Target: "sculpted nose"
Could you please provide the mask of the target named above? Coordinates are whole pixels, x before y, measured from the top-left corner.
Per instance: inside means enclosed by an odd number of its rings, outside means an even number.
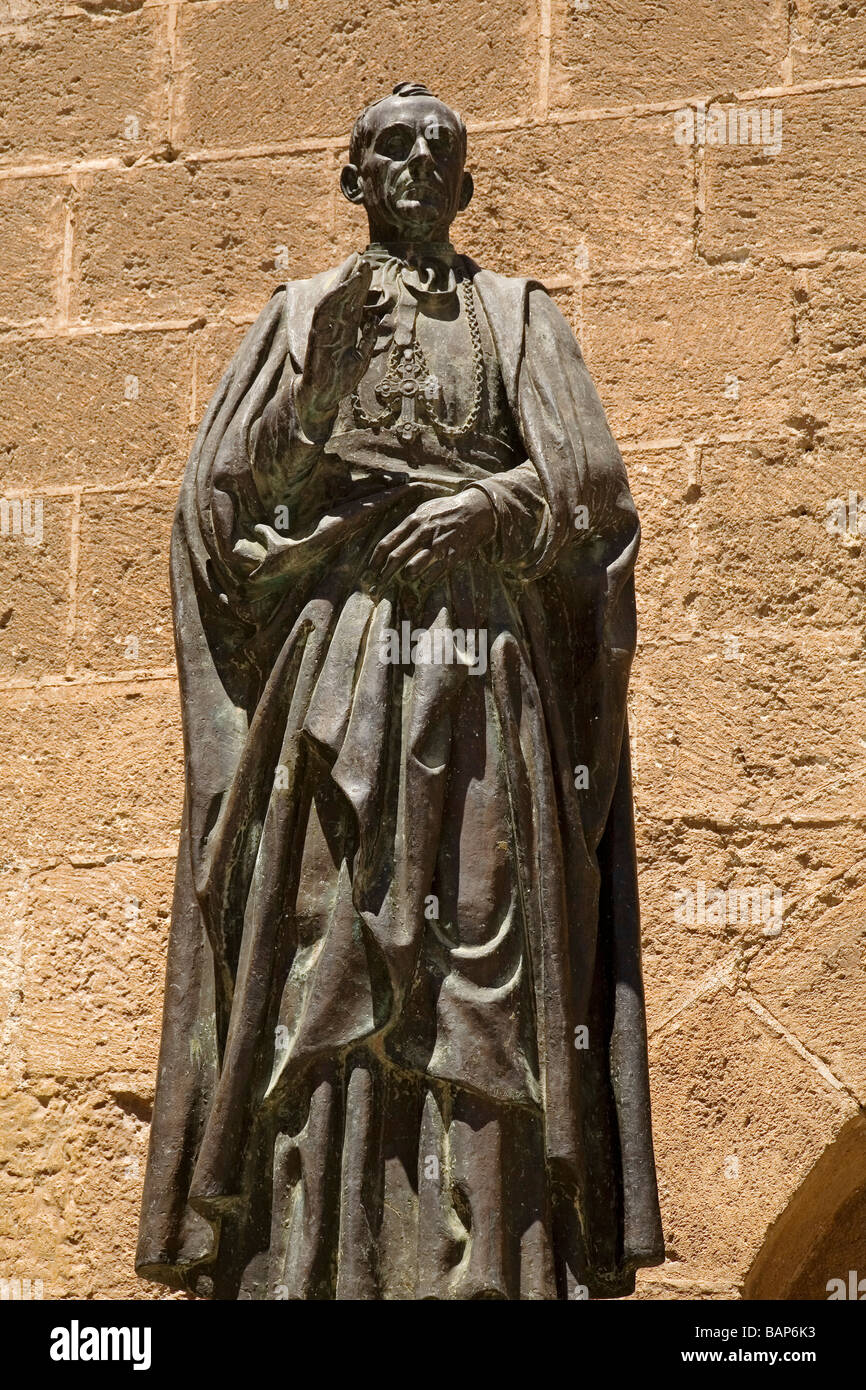
[[[407,163],[411,165],[419,163],[423,163],[432,162],[433,157],[429,146],[424,136],[420,134],[411,151]]]

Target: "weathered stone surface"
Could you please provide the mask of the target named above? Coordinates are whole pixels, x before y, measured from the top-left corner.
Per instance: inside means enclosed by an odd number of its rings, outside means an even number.
[[[804,1300],[824,1302],[842,1284],[848,1297],[857,1298],[864,1225],[866,1221],[862,1178],[866,1157],[866,1119],[860,1110],[838,1132],[812,1168],[779,1219],[773,1223],[743,1285],[743,1297],[748,1300]]]
[[[773,984],[781,962],[797,955],[797,943],[818,932],[829,906],[862,858],[862,823],[796,824],[742,820],[725,823],[709,815],[665,823],[644,812],[637,815],[637,831],[648,1021],[651,1034],[698,1000],[709,999],[736,985],[749,985],[774,1014],[778,1006],[759,982],[766,978]],[[764,907],[778,889],[780,914]],[[805,1046],[812,1033],[791,1026]],[[692,921],[687,919],[685,894],[690,894]],[[638,766],[639,782],[648,769]],[[717,889],[726,896],[718,907]],[[754,894],[766,886],[766,898]]]
[[[864,344],[863,325],[866,308],[866,258],[860,253],[839,253],[822,265],[797,271],[794,293],[799,386],[800,418],[796,423],[807,433],[817,430],[824,433],[844,425],[860,432],[866,419],[866,348]],[[858,471],[861,482],[866,483],[866,465],[861,465]]]
[[[705,154],[706,202],[699,240],[700,252],[711,261],[757,255],[790,262],[813,261],[827,252],[861,246],[866,194],[864,135],[866,128],[866,93],[860,88],[851,91],[825,92],[787,98],[780,105],[783,117],[782,150],[774,156],[750,145],[707,146]],[[755,105],[774,108],[780,103],[767,97]]]
[[[839,77],[847,73],[862,73],[866,65],[866,21],[862,11],[847,4],[845,0],[797,0],[793,16],[792,77],[795,82],[830,76]]]
[[[698,512],[695,503],[699,490],[700,452],[682,445],[674,444],[654,449],[630,449],[625,456],[631,488],[641,520],[641,545],[637,569],[638,632],[643,642],[675,634],[683,636],[696,628],[695,608],[700,591],[697,576],[699,567]]]
[[[11,863],[6,859],[0,873],[0,1084],[21,1084],[24,1070],[20,1044],[21,1009],[24,997],[24,972],[28,873],[26,865]]]
[[[865,487],[866,475],[859,438],[824,438],[818,441],[803,435],[795,441],[727,444],[701,450],[700,497],[694,509],[698,519],[694,537],[695,565],[693,580],[696,597],[690,608],[703,631],[752,632],[764,626],[805,631],[816,627],[827,633],[838,627],[855,630],[862,624],[866,587],[862,550],[866,542],[866,513],[861,537],[837,532],[860,524],[849,504],[849,493]]]
[[[174,1296],[136,1279],[129,1256],[134,1246],[152,1092],[149,1075],[123,1071],[91,1080],[65,1081],[48,1078],[30,1081],[27,1091],[4,1085],[0,1097],[0,1277],[42,1279],[45,1299],[103,1297],[144,1299]]]
[[[779,84],[787,46],[786,15],[778,0],[737,0],[720,8],[709,0],[666,0],[651,7],[635,7],[620,0],[592,0],[585,4],[567,0],[552,0],[551,107],[560,108],[610,107]]]
[[[93,1077],[112,1070],[156,1068],[163,975],[174,866],[169,858],[139,864],[118,860],[104,867],[80,868],[64,865],[30,873],[21,1017],[20,1046],[26,1076]]]
[[[694,439],[710,428],[713,432],[779,427],[796,406],[797,392],[794,380],[792,282],[789,272],[764,273],[746,267],[693,270],[591,281],[584,289],[582,345],[616,437],[621,441],[664,435]]]
[[[258,311],[280,281],[313,273],[336,259],[332,232],[337,166],[327,155],[270,160],[247,160],[234,164],[172,165],[83,178],[75,256],[79,285],[73,301],[73,312],[96,323],[180,318],[191,321],[204,313]],[[104,236],[107,224],[114,228],[111,238]]]
[[[147,683],[0,692],[2,755],[0,778],[0,832],[6,855],[42,862],[54,855],[78,857],[122,852],[163,851],[175,846],[181,815],[182,751],[176,687],[173,681]]]
[[[187,147],[240,147],[313,137],[345,137],[359,109],[359,92],[371,98],[390,89],[400,76],[409,79],[436,71],[438,91],[468,118],[512,117],[533,108],[537,91],[537,12],[530,0],[417,0],[336,17],[327,7],[274,6],[273,0],[215,4],[206,2],[182,6],[179,18],[181,101],[178,135]],[[399,54],[399,73],[395,72],[395,54]]]
[[[168,57],[164,10],[145,6],[132,13],[89,14],[76,12],[29,18],[9,32],[0,32],[0,163],[17,164],[113,154],[132,159],[167,137],[167,95]]]
[[[173,666],[174,654],[170,601],[167,582],[170,533],[176,484],[122,493],[104,493],[82,499],[76,635],[72,653],[73,669],[113,673]]]
[[[650,1046],[657,1158],[668,1262],[683,1277],[709,1269],[741,1278],[758,1249],[764,1232],[856,1106],[848,1094],[829,1085],[814,1067],[780,1039],[740,998],[726,993],[706,1004],[694,1007],[653,1039]]]
[[[755,818],[783,815],[828,818],[866,812],[866,751],[861,738],[866,705],[862,676],[862,635],[842,629],[825,635],[757,627],[743,632],[733,627],[714,634],[640,647],[635,663],[633,689],[638,765],[652,769],[652,780],[638,785],[637,800],[647,810],[668,817],[698,815],[729,819],[739,814]]]
[[[5,487],[31,487],[106,484],[179,476],[188,444],[194,336],[181,333],[127,333],[54,339],[0,340],[0,439]]]
[[[58,180],[40,179],[2,179],[0,183],[0,223],[3,229],[3,275],[0,279],[0,329],[16,324],[25,324],[43,317],[52,318],[57,310],[66,221],[65,199],[66,189]]]
[[[68,640],[71,503],[67,497],[44,496],[37,489],[22,496],[0,497],[0,658],[0,678],[31,679],[64,669]]]
[[[678,1262],[672,1261],[659,1270],[641,1271],[638,1276],[636,1291],[627,1301],[663,1301],[672,1299],[724,1301],[737,1298],[739,1293],[737,1281],[732,1277],[725,1279],[716,1275],[712,1267],[703,1268],[693,1263],[689,1265],[689,1277],[678,1277],[669,1270],[676,1271]]]
[[[848,857],[841,858],[836,873],[825,882],[774,947],[754,963],[749,973],[750,985],[761,1002],[801,1040],[805,1042],[862,1101],[866,1095],[866,1024],[863,1003],[866,992],[866,884],[861,844],[848,842]]]

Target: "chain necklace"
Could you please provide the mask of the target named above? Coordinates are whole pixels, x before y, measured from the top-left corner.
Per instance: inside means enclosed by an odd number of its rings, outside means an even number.
[[[473,288],[470,280],[462,279],[458,287],[462,299],[470,332],[473,355],[473,401],[466,418],[459,424],[452,425],[441,419],[436,409],[441,405],[442,387],[438,379],[430,370],[414,330],[409,346],[393,345],[385,374],[375,389],[375,396],[384,409],[376,415],[369,414],[361,404],[358,387],[351,395],[351,404],[356,418],[364,427],[376,430],[393,424],[399,437],[406,442],[411,442],[422,432],[423,424],[417,413],[418,408],[437,432],[452,440],[463,437],[474,429],[479,419],[483,397],[484,373],[483,356]]]

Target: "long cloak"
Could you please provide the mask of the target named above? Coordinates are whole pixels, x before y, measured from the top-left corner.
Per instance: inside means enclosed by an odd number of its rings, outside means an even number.
[[[263,515],[250,470],[250,432],[286,376],[301,371],[312,312],[334,272],[279,288],[247,334],[209,403],[186,469],[172,535],[171,576],[185,744],[186,788],[168,955],[163,1031],[136,1266],[142,1276],[185,1288],[220,1287],[221,1225],[250,1201],[244,1182],[257,1114],[273,1093],[299,1086],[318,1062],[377,1036],[403,1007],[418,962],[442,782],[441,709],[449,677],[420,690],[406,740],[402,821],[382,846],[386,700],[373,637],[394,616],[390,606],[359,592],[339,567],[346,547],[376,533],[395,496],[326,507],[258,573],[238,561],[237,517]],[[494,644],[490,674],[502,732],[524,884],[543,1116],[544,1158],[551,1180],[573,1194],[585,1257],[581,1276],[594,1296],[618,1296],[633,1289],[635,1268],[662,1262],[663,1250],[652,1147],[626,697],[635,643],[634,566],[640,531],[621,458],[577,344],[560,313],[535,282],[495,275],[466,261],[493,336],[509,407],[546,502],[533,549],[512,569],[525,639]],[[274,1058],[273,1027],[294,950],[285,864],[301,831],[303,750],[316,745],[357,829],[351,891],[360,930],[320,954],[300,1025]]]

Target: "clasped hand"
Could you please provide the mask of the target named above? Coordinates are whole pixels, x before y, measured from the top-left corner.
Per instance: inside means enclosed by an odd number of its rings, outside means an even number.
[[[496,520],[492,504],[482,489],[469,486],[456,495],[428,500],[420,505],[378,542],[371,556],[369,574],[371,588],[377,591],[393,580],[410,582],[422,579],[431,584],[448,569],[472,557],[495,534]]]
[[[323,442],[329,435],[341,400],[355,389],[366,372],[372,356],[383,303],[371,300],[372,265],[356,254],[342,266],[335,286],[322,297],[313,314],[302,375],[295,389],[295,408],[302,430],[312,441]],[[469,486],[453,496],[425,501],[378,542],[370,559],[368,578],[372,588],[380,588],[392,580],[432,582],[453,565],[466,560],[494,535],[496,523],[493,507],[483,490]]]

